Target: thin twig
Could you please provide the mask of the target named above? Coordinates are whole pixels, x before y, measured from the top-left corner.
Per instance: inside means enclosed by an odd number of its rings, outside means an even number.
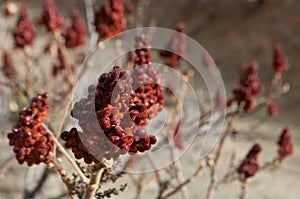
[[[26,95],[27,97],[31,96],[32,92],[32,88],[31,75],[31,71],[30,73],[32,65],[31,51],[29,47],[27,45],[24,49],[23,47],[23,52],[25,59],[25,68],[26,72],[25,77]]]
[[[135,186],[138,187],[139,185],[139,180],[136,179],[131,173],[127,173],[127,174],[132,181]]]
[[[63,59],[63,64],[66,68],[65,67],[67,74],[67,78],[68,82],[72,87],[74,84],[74,76],[72,68],[72,66],[67,58],[68,56],[68,52],[65,45],[65,40],[61,33],[61,30],[57,29],[58,30],[54,31],[53,36],[59,49],[60,49],[62,53],[64,58]]]
[[[81,169],[80,169],[76,163],[70,156],[63,146],[59,143],[54,134],[47,126],[43,124],[43,126],[48,132],[52,137],[54,142],[57,146],[57,147],[67,159],[81,178],[84,183],[87,183],[89,181],[87,177],[83,174]]]
[[[261,127],[272,119],[271,117],[268,116],[264,117],[264,118],[254,122],[255,123],[250,124],[248,128],[244,130],[243,131],[243,132],[247,132],[255,130],[259,128],[260,127]]]
[[[136,23],[136,27],[139,28],[143,27],[144,16],[145,10],[145,0],[138,0],[137,3],[136,14],[135,19]]]
[[[153,175],[149,178],[141,185],[141,189],[143,190],[147,189],[147,188],[151,183],[152,182],[156,179],[156,175],[155,174]],[[160,173],[164,170],[158,170],[159,174]]]
[[[263,166],[262,165],[258,171],[259,172],[267,169],[271,167],[272,166],[277,165],[275,164],[280,164],[280,162],[281,162],[279,157],[275,157],[273,160],[266,162]]]
[[[142,182],[145,176],[146,175],[141,175],[139,179],[137,180],[136,193],[136,197],[135,195],[134,199],[139,199],[142,193],[142,189],[143,191],[142,186]]]
[[[95,2],[95,0],[84,0],[86,12],[87,24],[90,36],[89,50],[90,49],[92,49],[95,45],[96,47],[97,41],[97,34],[95,33],[94,26],[94,18],[95,14],[94,11],[93,6]]]
[[[8,158],[7,158],[1,166],[0,169],[0,178],[2,178],[6,175],[5,174],[13,164],[15,160],[15,156],[13,155],[12,155]]]
[[[163,191],[161,190],[162,188],[162,181],[160,175],[158,171],[158,168],[157,168],[152,154],[150,150],[147,154],[147,157],[149,161],[151,166],[154,170],[154,171],[156,178],[158,184],[160,188],[160,191]]]
[[[88,72],[88,69],[92,67],[92,62],[96,55],[98,49],[102,50],[106,48],[105,47],[104,42],[102,42],[101,39],[93,49],[92,49],[90,54],[86,56],[88,57],[84,59],[83,63],[87,64],[84,66],[80,66],[82,67],[78,70],[77,75],[77,80],[75,81],[80,82],[81,79],[84,75],[87,70]]]
[[[180,160],[181,159],[176,160],[177,151],[175,146],[174,143],[174,139],[173,135],[175,134],[178,127],[176,126],[179,125],[180,125],[180,118],[176,118],[171,122],[173,123],[172,130],[173,133],[170,133],[168,137],[169,145],[171,156],[172,162],[173,162],[172,166],[174,167],[175,171],[175,175],[179,184],[181,184],[185,181]],[[182,102],[184,97],[186,93],[186,85],[185,87],[183,83],[181,89],[181,91],[182,91],[180,96],[178,98],[177,104],[174,115],[178,117],[180,114],[181,105],[180,102]],[[189,197],[188,191],[186,187],[185,186],[180,190],[181,192],[182,199],[188,199]],[[190,80],[189,79],[188,75],[186,78],[186,81]]]
[[[246,193],[248,185],[248,180],[246,180],[246,181],[242,183],[241,190],[241,192],[240,199],[245,199],[246,197]]]
[[[122,55],[121,57],[122,53],[122,40],[120,39],[116,39],[115,42],[115,48],[116,58],[115,65],[120,66],[122,65]]]
[[[232,132],[233,126],[234,121],[239,117],[239,107],[237,110],[229,120],[228,123],[227,128],[223,135],[222,136],[216,152],[213,165],[211,167],[211,179],[209,187],[207,193],[206,199],[212,199],[214,196],[216,184],[216,174],[217,164],[218,164],[225,141],[228,136]]]
[[[74,189],[72,182],[72,181],[69,177],[68,173],[67,172],[57,160],[56,158],[52,156],[51,162],[53,163],[53,167],[57,170],[61,177],[68,190],[69,198],[72,199],[78,199],[77,195],[75,194],[73,189]]]
[[[165,199],[170,197],[175,194],[179,191],[185,186],[192,182],[199,176],[202,174],[207,165],[206,159],[205,161],[203,161],[193,175],[191,176],[187,179],[181,184],[177,186],[177,187],[172,190],[174,191],[172,191],[161,198],[161,199]]]
[[[282,74],[280,72],[276,72],[273,77],[271,81],[271,84],[269,88],[267,96],[269,99],[272,98],[272,92],[273,94],[276,90],[276,86],[277,88],[278,83],[282,77]]]
[[[175,147],[171,147],[171,151],[174,163],[175,173],[178,183],[180,184],[184,183],[185,179],[182,171],[182,166],[179,158],[177,161],[175,161],[176,151]],[[186,187],[185,186],[180,190],[181,192],[182,199],[188,199],[189,197],[188,191]]]
[[[177,152],[173,142],[173,133],[172,133],[168,136],[169,138],[169,145],[171,156],[171,158],[173,162],[172,166],[174,167],[175,171],[175,175],[179,185],[185,182],[184,176],[182,172],[182,167],[180,161],[180,159],[176,160],[176,156]],[[181,195],[183,199],[188,199],[189,197],[189,195],[186,187],[182,187],[181,191]],[[174,127],[173,132],[176,131],[176,127],[177,125],[175,121],[175,129]]]
[[[60,121],[56,134],[56,137],[58,140],[61,134],[62,129],[68,113],[70,107],[72,103],[73,98],[73,94],[75,93],[72,92],[70,93],[69,94],[67,104],[66,104],[62,118]]]
[[[216,191],[221,185],[230,181],[233,180],[237,179],[238,178],[234,178],[234,176],[236,172],[235,172],[236,170],[234,165],[236,154],[236,153],[237,152],[233,151],[231,156],[229,165],[228,166],[227,171],[224,176],[220,181],[216,183],[215,188]]]

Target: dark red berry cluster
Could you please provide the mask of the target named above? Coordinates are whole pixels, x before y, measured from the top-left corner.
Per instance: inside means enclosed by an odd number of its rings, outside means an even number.
[[[276,117],[278,114],[278,108],[274,101],[273,100],[269,102],[267,107],[268,113],[268,115],[272,118]]]
[[[71,64],[69,62],[66,57],[65,57],[63,52],[61,48],[59,47],[57,50],[57,56],[59,63],[59,64],[53,66],[52,75],[55,77],[63,71],[66,71],[68,75],[72,75],[74,70],[74,66]]]
[[[179,62],[182,57],[183,56],[180,56],[185,54],[186,46],[186,40],[184,36],[181,34],[185,34],[186,33],[186,29],[185,24],[181,23],[178,23],[176,26],[176,31],[180,32],[174,36],[174,37],[168,45],[167,48],[171,51],[161,51],[160,55],[164,57],[168,57],[170,58],[170,62],[169,64],[172,68],[177,69],[179,66]]]
[[[95,99],[96,99],[95,104],[96,110],[100,110],[97,113],[98,119],[102,129],[107,130],[111,128],[111,125],[120,126],[124,129],[128,128],[132,128],[135,123],[140,126],[146,125],[146,121],[148,118],[148,113],[145,105],[134,100],[136,95],[132,89],[132,78],[123,70],[119,67],[114,67],[113,71],[109,73],[105,73],[100,76],[96,90]]]
[[[48,110],[50,106],[47,101],[48,97],[47,93],[42,94],[38,94],[36,97],[32,98],[30,106],[19,114],[19,120],[17,124],[12,128],[12,132],[8,133],[7,138],[8,136],[10,146],[13,146],[13,150],[19,163],[22,164],[25,162],[30,166],[34,164],[38,164],[42,162],[46,164],[50,164],[50,153],[53,149],[53,141],[51,135],[47,133],[46,129],[43,126]]]
[[[242,162],[238,168],[237,171],[239,175],[239,177],[241,181],[245,181],[248,178],[254,176],[259,169],[260,167],[258,161],[258,157],[262,149],[261,145],[259,144],[255,144],[251,149],[244,160]]]
[[[274,52],[273,65],[274,70],[279,73],[282,73],[288,70],[289,68],[288,58],[283,52],[280,44],[276,44],[274,48]]]
[[[293,153],[293,143],[291,134],[291,130],[290,127],[286,127],[282,132],[282,133],[278,141],[279,148],[278,151],[279,156],[280,160],[282,160]]]
[[[65,39],[65,43],[66,47],[71,48],[72,48],[85,44],[86,34],[86,28],[83,20],[80,15],[78,10],[76,9],[73,10],[72,21],[72,26],[67,29],[63,34],[63,36]]]
[[[132,0],[125,0],[124,3],[124,7],[125,13],[129,15],[134,13],[135,9],[135,6]]]
[[[259,78],[257,73],[258,69],[258,66],[256,62],[253,62],[247,66],[242,66],[240,70],[240,77],[239,88],[233,90],[233,95],[234,95],[232,99],[228,100],[227,105],[229,106],[234,102],[235,102],[240,106],[242,107],[244,111],[248,112],[252,111],[255,107],[255,98],[262,90],[262,89]]]
[[[20,47],[22,48],[27,45],[32,45],[34,42],[36,36],[36,32],[33,24],[28,15],[28,11],[26,6],[22,6],[20,16],[17,23],[17,28],[14,33],[14,39],[16,47]]]
[[[152,65],[151,60],[151,47],[150,43],[148,39],[145,35],[140,35],[142,36],[137,36],[135,39],[135,49],[136,56],[134,59],[134,65],[135,67],[143,65]]]
[[[3,56],[3,64],[2,69],[4,76],[8,78],[10,80],[14,79],[15,78],[17,74],[17,70],[16,69],[12,63],[11,57],[8,52],[4,51]]]
[[[124,17],[123,4],[123,0],[108,0],[110,1],[101,6],[100,12],[96,13],[94,25],[96,30],[101,38],[102,39],[106,39],[113,36],[113,35],[117,34],[126,30],[126,18]]]
[[[64,25],[64,20],[60,15],[55,4],[53,0],[47,0],[44,6],[44,9],[42,13],[42,16],[39,22],[40,24],[45,26],[46,27],[48,31],[53,32],[57,30],[62,29]]]
[[[95,121],[89,121],[90,127],[86,130],[82,132],[79,131],[75,128],[73,128],[69,131],[65,131],[61,134],[61,138],[66,142],[64,147],[71,149],[76,159],[81,159],[83,158],[85,163],[90,164],[94,162],[96,163],[100,162],[103,157],[114,157],[113,151],[114,147],[108,140],[102,132],[96,119]],[[116,150],[118,149],[116,146]]]
[[[83,158],[86,163],[96,162],[100,161],[104,158],[116,158],[120,155],[129,152],[134,153],[138,152],[143,152],[150,149],[152,145],[156,143],[156,137],[148,135],[142,127],[146,124],[146,120],[148,117],[148,112],[145,105],[135,101],[135,94],[132,88],[132,78],[123,70],[119,67],[115,66],[112,72],[102,74],[98,80],[98,84],[89,86],[89,94],[87,98],[83,98],[78,102],[75,103],[72,112],[72,116],[78,120],[79,125],[82,129],[83,133],[77,132],[77,130],[66,131],[62,133],[62,139],[66,141],[66,147],[71,148],[76,158]]]
[[[148,39],[143,35],[136,38],[135,50],[136,56],[134,60],[134,69],[132,74],[133,82],[133,88],[135,91],[135,96],[134,100],[139,102],[145,105],[148,110],[150,119],[154,117],[161,109],[164,103],[164,99],[161,86],[161,76],[159,72],[153,69],[151,59],[151,47]]]

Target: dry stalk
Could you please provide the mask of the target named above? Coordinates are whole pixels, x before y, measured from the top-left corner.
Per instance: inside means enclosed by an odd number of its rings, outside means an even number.
[[[141,186],[141,190],[143,190],[147,189],[150,184],[156,179],[156,175],[154,173],[154,175],[147,179]],[[158,173],[160,173],[164,170],[158,170]]]
[[[268,169],[272,166],[280,164],[281,162],[279,157],[277,157],[272,160],[267,162],[262,166],[260,168],[258,171],[258,172]]]
[[[229,120],[227,125],[227,129],[226,130],[222,136],[216,152],[216,154],[213,163],[211,167],[211,179],[210,184],[208,188],[206,199],[212,199],[214,196],[215,191],[216,187],[216,173],[217,165],[219,161],[224,144],[226,139],[230,134],[232,131],[234,122],[238,119],[239,115],[239,109],[237,109],[237,110]]]
[[[137,183],[136,188],[136,194],[134,198],[135,199],[139,199],[142,193],[143,188],[142,190],[143,183],[142,185],[142,183],[144,179],[145,175],[141,175],[139,179],[137,180],[136,181],[136,185]]]
[[[66,66],[67,76],[68,83],[72,86],[74,85],[74,75],[71,67],[72,67],[71,65],[66,58],[68,57],[68,52],[65,45],[65,40],[63,36],[62,35],[60,30],[56,30],[53,34],[55,40],[57,45],[61,50],[63,54],[64,58],[65,66]]]
[[[116,58],[117,56],[115,63],[115,65],[119,66],[123,65],[122,62],[122,40],[120,39],[116,39],[115,42],[115,48]]]
[[[249,181],[247,179],[246,181],[242,183],[241,190],[241,194],[239,198],[241,199],[245,199],[246,197],[246,193]]]
[[[23,49],[23,53],[25,58],[24,62],[25,64],[25,82],[26,89],[25,87],[26,92],[25,93],[27,97],[31,96],[32,92],[32,87],[31,76],[32,60],[32,56],[31,49],[27,46],[26,45]]]
[[[68,100],[66,105],[64,111],[62,118],[60,121],[56,134],[56,137],[58,140],[61,134],[62,128],[68,113],[70,107],[72,103],[73,95],[73,93],[70,93],[68,97]]]
[[[87,177],[83,174],[81,170],[78,166],[74,160],[68,153],[63,146],[59,143],[54,134],[46,125],[43,125],[43,126],[48,132],[52,137],[54,142],[57,147],[67,159],[72,166],[80,177],[83,182],[86,183],[89,181]]]
[[[175,158],[176,156],[177,151],[176,153],[176,148],[173,146],[171,146],[171,150],[172,158],[174,162],[173,167],[174,165],[175,170],[175,174],[178,182],[179,184],[183,184],[185,181],[185,179],[182,171],[182,167],[181,163],[179,159],[176,162]],[[187,186],[183,186],[181,190],[180,189],[181,193],[182,199],[188,199],[189,197],[188,191],[186,187]]]
[[[13,164],[15,160],[15,156],[13,155],[12,155],[8,158],[7,158],[1,166],[0,169],[0,177],[1,179],[4,178],[5,174]]]
[[[147,157],[149,161],[151,166],[153,169],[155,174],[155,178],[158,184],[160,192],[164,191],[162,189],[162,187],[163,183],[161,179],[160,175],[158,171],[159,171],[156,165],[152,154],[150,150],[147,154]]]
[[[178,185],[178,186],[173,189],[174,190],[170,192],[161,198],[161,199],[165,199],[170,197],[175,194],[179,191],[184,187],[195,180],[196,178],[202,174],[204,170],[207,166],[207,162],[206,160],[202,162],[198,168],[194,173],[194,174],[187,179],[182,183]]]
[[[66,186],[68,191],[69,197],[71,199],[78,199],[77,195],[74,192],[74,188],[72,182],[72,181],[69,177],[67,171],[65,170],[64,169],[60,163],[53,155],[51,161],[53,165],[53,166],[58,172],[60,175],[62,179],[62,180]]]
[[[173,140],[173,133],[169,134],[168,138],[170,150],[172,162],[173,162],[172,166],[174,167],[175,171],[175,175],[178,182],[178,184],[183,184],[185,181],[180,160],[181,159],[176,160],[176,157],[177,151],[174,145]],[[187,88],[183,86],[182,91],[183,89],[182,95],[180,100],[177,104],[175,112],[174,116],[175,115],[181,115],[179,114],[180,110],[180,106],[179,102],[182,101],[182,96],[184,96],[186,89]],[[181,195],[183,199],[188,199],[189,197],[188,191],[186,187],[184,185],[181,190]],[[177,122],[174,122],[172,129],[172,132],[175,132],[177,127]],[[174,121],[178,121],[179,123],[179,119],[175,119]]]
[[[101,163],[91,165],[88,167],[88,171],[90,174],[90,180],[87,186],[86,190],[84,194],[83,199],[93,199],[95,196],[96,192],[100,187],[100,180],[105,168],[111,167],[112,165],[112,161],[103,160]]]
[[[236,179],[235,176],[236,172],[235,172],[236,170],[234,164],[235,163],[236,151],[233,151],[231,156],[229,165],[228,166],[227,171],[223,177],[220,181],[216,183],[215,188],[216,191],[221,185],[230,181],[232,181]]]

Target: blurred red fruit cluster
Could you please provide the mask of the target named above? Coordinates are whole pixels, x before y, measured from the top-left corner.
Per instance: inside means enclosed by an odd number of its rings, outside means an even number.
[[[54,32],[63,28],[64,24],[64,20],[59,13],[55,4],[53,0],[47,0],[44,6],[44,9],[42,13],[42,16],[39,22],[40,24],[45,26],[49,32]]]
[[[289,68],[288,58],[283,52],[280,44],[276,44],[274,48],[274,52],[273,65],[274,70],[279,73],[282,73],[288,70]]]
[[[22,48],[27,45],[32,45],[34,42],[36,36],[36,32],[33,24],[28,15],[28,11],[26,7],[24,5],[21,9],[21,12],[17,23],[17,27],[14,33],[14,39],[16,47],[18,47]]]
[[[276,117],[278,114],[278,108],[274,101],[270,101],[268,104],[267,108],[268,110],[268,115],[272,118]]]
[[[113,36],[114,35],[126,30],[126,21],[127,21],[124,15],[123,4],[123,0],[108,0],[110,1],[101,6],[100,11],[96,13],[94,25],[95,25],[95,28],[99,35],[101,39],[106,39]]]
[[[176,31],[178,32],[170,42],[167,47],[168,50],[169,48],[169,51],[165,50],[161,51],[160,55],[163,57],[168,57],[170,58],[170,62],[169,64],[172,68],[177,69],[179,66],[179,62],[183,55],[184,56],[185,55],[186,47],[186,40],[184,35],[181,34],[186,34],[186,28],[184,23],[178,23],[176,26]]]
[[[63,34],[63,35],[65,39],[65,43],[66,47],[71,48],[73,48],[84,44],[86,39],[86,28],[83,20],[80,15],[78,10],[76,9],[73,10],[72,22],[72,26],[65,30]]]
[[[291,130],[290,127],[286,127],[282,132],[282,133],[278,141],[279,148],[278,151],[279,156],[280,160],[282,160],[293,153],[293,143],[291,134]]]
[[[232,99],[228,100],[227,105],[229,106],[234,102],[235,102],[240,106],[242,107],[245,112],[249,112],[253,110],[255,107],[255,98],[262,90],[262,89],[259,78],[257,73],[258,69],[258,66],[256,62],[252,62],[247,66],[242,66],[240,70],[240,75],[239,88],[233,90],[233,95],[234,95]]]
[[[12,62],[11,57],[8,52],[4,51],[3,56],[3,64],[2,69],[4,76],[10,80],[11,80],[16,77],[16,76],[18,73]]]
[[[239,177],[241,181],[245,181],[248,178],[254,176],[259,169],[260,167],[258,161],[258,157],[262,149],[261,145],[259,144],[255,144],[251,149],[244,160],[242,162],[238,168],[237,171],[239,173]]]

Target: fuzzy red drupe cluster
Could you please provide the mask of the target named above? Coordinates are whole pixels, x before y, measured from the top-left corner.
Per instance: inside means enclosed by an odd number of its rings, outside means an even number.
[[[182,55],[185,55],[186,45],[186,40],[184,35],[182,34],[186,34],[186,28],[184,23],[178,23],[176,26],[176,31],[179,31],[169,43],[167,47],[168,50],[165,50],[161,51],[160,55],[163,57],[167,57],[171,59],[170,60],[168,64],[169,64],[171,68],[178,69],[180,62],[181,57],[182,59]]]
[[[259,94],[261,93],[262,89],[259,78],[257,73],[258,69],[258,66],[256,62],[253,62],[248,65],[245,65],[241,67],[240,72],[240,76],[239,87],[233,90],[233,98],[229,99],[227,103],[228,106],[231,106],[233,102],[237,102],[238,106],[242,106],[242,107],[245,112],[249,112],[253,110],[255,107],[255,97]]]
[[[276,72],[281,73],[286,72],[289,68],[288,58],[283,52],[280,44],[276,44],[274,48],[274,54],[273,63],[273,67]]]
[[[6,77],[10,80],[11,80],[16,77],[18,73],[14,65],[13,65],[11,57],[9,53],[5,51],[4,50],[3,57],[3,62],[2,71],[5,77]]]
[[[282,133],[278,141],[278,145],[279,147],[278,152],[280,160],[282,160],[293,153],[293,143],[291,133],[291,128],[289,127],[285,127],[287,128],[283,129]]]
[[[31,100],[30,106],[26,109],[20,112],[19,117],[19,121],[13,126],[12,131],[7,135],[9,140],[9,145],[13,146],[13,150],[19,163],[21,164],[25,162],[30,166],[34,164],[38,164],[42,162],[49,164],[50,162],[50,153],[53,149],[53,141],[51,135],[47,133],[46,129],[43,127],[43,123],[47,114],[47,110],[51,107],[50,106],[47,101],[48,96],[47,92],[43,94],[39,94]]]
[[[248,178],[254,176],[259,169],[258,157],[262,149],[261,145],[259,144],[255,144],[251,149],[244,160],[242,162],[238,168],[237,171],[239,174],[239,176],[240,180],[244,181]]]
[[[49,32],[53,32],[57,30],[61,30],[63,28],[64,24],[64,20],[59,13],[55,4],[53,0],[47,0],[44,6],[44,9],[42,13],[42,16],[39,22],[40,24],[45,26]]]
[[[36,32],[33,24],[28,15],[28,12],[27,7],[23,6],[21,9],[21,12],[17,23],[17,27],[14,33],[14,38],[16,47],[18,47],[22,48],[27,45],[31,45],[33,44],[36,37]]]
[[[87,34],[84,22],[80,15],[78,10],[74,8],[72,18],[72,23],[71,27],[70,27],[64,31],[63,35],[65,39],[65,43],[66,47],[71,48],[72,48],[85,44],[86,36]]]
[[[110,0],[110,1],[101,6],[100,11],[96,13],[94,25],[96,30],[101,38],[102,39],[106,39],[125,30],[126,30],[126,21],[127,21],[124,15],[123,2],[123,0]]]

